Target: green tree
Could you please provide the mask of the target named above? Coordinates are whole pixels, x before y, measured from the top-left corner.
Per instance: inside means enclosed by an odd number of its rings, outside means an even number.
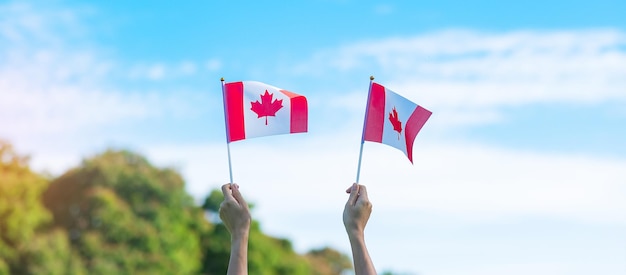
[[[204,232],[208,232],[212,226],[204,219],[202,209],[195,206],[191,197],[184,192],[184,179],[173,169],[160,169],[153,166],[143,157],[127,151],[110,151],[85,160],[81,165],[67,172],[52,182],[44,195],[44,203],[52,211],[56,225],[65,229],[69,234],[71,245],[77,252],[90,274],[196,274],[201,268],[202,253],[201,240]]]
[[[41,202],[41,195],[48,183],[45,178],[31,171],[28,165],[28,158],[17,154],[8,142],[0,140],[0,274],[65,274],[69,273],[76,274],[84,273],[76,257],[71,251],[65,232],[51,227],[51,215]]]
[[[230,235],[216,215],[223,197],[220,190],[213,190],[201,207],[194,205],[192,198],[185,192],[183,178],[173,169],[156,168],[141,156],[127,151],[108,151],[85,160],[79,165],[50,182],[44,177],[29,170],[27,158],[16,154],[8,143],[0,142],[0,274],[222,274],[226,273],[230,249]],[[258,221],[253,221],[250,234],[249,251],[249,269],[251,274],[339,274],[343,265],[339,264],[345,256],[331,249],[324,249],[301,255],[295,252],[289,240],[269,236],[263,233]],[[211,215],[217,224],[212,223],[205,218]]]

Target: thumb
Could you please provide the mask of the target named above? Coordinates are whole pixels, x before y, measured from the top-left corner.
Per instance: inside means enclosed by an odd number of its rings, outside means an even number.
[[[232,194],[235,200],[242,206],[247,208],[248,207],[246,202],[239,190],[239,186],[235,184],[232,189]]]
[[[231,188],[232,189],[235,189],[233,188],[232,188],[232,184],[228,183],[223,185],[222,185],[221,189],[224,196],[225,200],[233,200],[234,198],[232,194]]]
[[[359,186],[357,183],[353,183],[353,184],[350,189],[350,196],[348,200],[348,204],[353,205],[355,205],[356,201],[358,197],[359,191]]]

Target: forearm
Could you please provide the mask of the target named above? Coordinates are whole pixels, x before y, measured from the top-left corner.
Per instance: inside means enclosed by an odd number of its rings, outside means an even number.
[[[247,260],[248,240],[248,233],[240,236],[231,238],[231,247],[230,258],[228,268],[227,275],[244,275],[248,274]]]
[[[353,234],[349,235],[355,270],[355,275],[376,275],[376,271],[367,249],[364,238],[363,234]]]

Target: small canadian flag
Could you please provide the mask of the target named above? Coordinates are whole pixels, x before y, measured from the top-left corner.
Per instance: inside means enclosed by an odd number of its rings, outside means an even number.
[[[306,97],[264,83],[253,81],[241,81],[237,82],[226,83],[223,90],[224,102],[224,107],[226,119],[227,142],[231,142],[251,138],[272,135],[307,132],[308,110]]]
[[[377,83],[372,82],[366,110],[362,141],[368,141],[382,143],[396,148],[404,152],[411,162],[413,162],[412,149],[415,138],[432,113],[420,106]]]

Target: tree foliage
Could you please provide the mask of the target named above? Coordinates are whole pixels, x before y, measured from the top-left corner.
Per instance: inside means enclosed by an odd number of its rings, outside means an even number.
[[[159,169],[151,165],[145,158],[127,151],[109,151],[86,160],[78,167],[69,171],[52,182],[43,197],[44,203],[53,212],[55,224],[68,232],[72,247],[76,249],[90,274],[192,274],[200,270],[202,255],[200,240],[202,232],[208,230],[211,225],[203,219],[201,209],[195,207],[192,198],[184,192],[184,182],[178,173],[170,169]]]
[[[42,204],[40,200],[41,194],[47,186],[47,179],[29,170],[27,157],[18,155],[10,144],[0,140],[0,274],[65,274],[70,273],[79,275],[82,271],[80,265],[76,265],[76,255],[72,253],[63,231],[51,228],[52,215]]]
[[[309,261],[315,266],[318,267],[317,274],[340,274],[344,271],[352,268],[352,263],[350,258],[336,250],[329,247],[325,247],[320,249],[314,249],[310,251],[305,255]]]
[[[27,157],[16,154],[10,144],[0,141],[0,275],[7,274],[226,274],[230,250],[230,235],[218,218],[217,212],[223,197],[220,190],[214,189],[200,206],[185,192],[183,178],[174,169],[154,167],[146,158],[132,152],[110,150],[89,158],[57,178],[50,180],[30,170]],[[351,266],[348,257],[330,248],[315,250],[303,255],[297,253],[289,240],[263,234],[259,221],[253,220],[249,240],[249,274],[340,274]]]

